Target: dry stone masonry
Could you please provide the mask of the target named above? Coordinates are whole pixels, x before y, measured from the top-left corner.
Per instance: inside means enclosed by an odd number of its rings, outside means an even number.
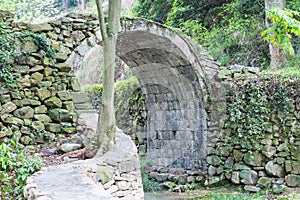
[[[249,191],[258,190],[257,186],[264,186],[271,182],[278,185],[283,181],[289,186],[299,186],[299,135],[292,141],[281,140],[277,136],[266,142],[264,151],[249,155],[247,150],[235,145],[228,155],[222,155],[216,149],[217,145],[224,134],[224,125],[228,119],[225,112],[226,108],[226,88],[222,82],[226,77],[235,78],[244,73],[256,74],[258,69],[233,66],[231,70],[225,69],[218,72],[219,66],[212,60],[202,48],[189,39],[160,24],[142,19],[122,19],[117,47],[117,55],[130,67],[140,83],[140,87],[146,98],[147,121],[146,126],[146,136],[143,140],[146,158],[153,161],[152,176],[158,180],[173,180],[182,182],[199,183],[204,181],[204,175],[208,175],[206,184],[212,184],[225,179],[231,180],[234,184],[244,184]],[[21,57],[13,63],[15,76],[18,80],[17,91],[2,90],[0,99],[1,125],[0,140],[4,141],[11,137],[19,140],[24,144],[30,144],[36,141],[44,143],[45,137],[52,139],[60,134],[73,134],[77,131],[90,137],[95,128],[89,128],[85,119],[92,115],[81,111],[91,109],[86,93],[80,92],[80,86],[77,80],[78,72],[83,70],[84,62],[96,48],[102,45],[99,25],[96,15],[71,13],[41,24],[34,24],[14,23],[12,14],[0,12],[1,19],[6,23],[6,29],[15,32],[29,31],[44,36],[51,42],[51,46],[56,52],[56,56],[52,59],[48,57],[32,42],[26,41],[24,45],[20,45],[20,51],[27,51],[26,56]],[[108,190],[117,197],[124,197],[137,194],[124,192],[137,186],[130,183],[132,172],[136,170],[135,166],[121,160],[112,162],[103,161],[104,172],[111,167],[111,174],[102,174],[108,182],[103,183],[104,190]],[[291,121],[299,125],[299,102],[295,99],[294,110],[289,112],[293,116]],[[293,155],[285,149],[289,143],[297,148]],[[77,114],[82,115],[78,118],[81,124],[77,124]],[[276,131],[276,124],[272,124],[272,130]],[[126,174],[123,178],[120,170]],[[143,132],[145,127],[138,129]],[[226,173],[230,169],[232,173]]]
[[[145,20],[127,19],[122,21],[117,48],[117,54],[126,64],[132,68],[134,73],[138,78],[145,93],[148,113],[147,128],[147,158],[152,160],[159,166],[169,166],[182,167],[188,169],[200,169],[205,170],[205,152],[207,129],[207,114],[205,108],[207,103],[210,90],[209,80],[213,79],[218,67],[201,47],[195,44],[190,40],[181,36],[168,28],[156,23]],[[89,51],[102,43],[97,18],[91,15],[71,13],[57,19],[41,24],[22,25],[11,22],[8,26],[13,29],[28,30],[43,35],[51,41],[51,46],[56,52],[56,68],[59,74],[71,72],[74,77],[82,66],[82,62]],[[55,121],[61,120],[57,116],[65,116],[63,111],[59,110],[62,105],[58,102],[59,96],[51,96],[50,102],[47,98],[48,93],[43,91],[43,96],[46,106],[59,108],[49,113]],[[88,109],[88,105],[78,103],[77,109]],[[39,63],[33,55],[30,60],[33,66]],[[69,89],[63,84],[57,84],[62,91]],[[43,58],[41,65],[49,65],[49,60]],[[63,129],[70,134],[75,129]],[[38,73],[33,76],[41,79]]]

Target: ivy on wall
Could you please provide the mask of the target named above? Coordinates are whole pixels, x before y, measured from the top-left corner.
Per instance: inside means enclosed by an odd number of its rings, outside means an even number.
[[[50,44],[45,37],[30,32],[16,33],[12,33],[6,30],[6,24],[1,22],[0,25],[0,84],[0,88],[8,87],[13,90],[16,81],[13,76],[13,64],[16,59],[19,59],[26,55],[27,55],[31,52],[26,51],[26,44],[33,44],[37,47],[40,54],[47,57],[54,59],[55,55],[54,51],[51,49]],[[15,47],[18,42],[22,43],[20,44],[21,49],[16,49]]]
[[[242,79],[231,81],[232,87],[227,98],[227,111],[228,119],[225,128],[226,135],[223,139],[225,143],[225,146],[235,145],[239,145],[244,148],[254,151],[260,150],[261,146],[261,141],[270,137],[274,134],[280,133],[281,138],[288,138],[292,136],[292,134],[300,134],[300,131],[293,114],[296,106],[300,104],[294,100],[299,101],[300,89],[300,78],[294,77],[283,77],[279,75],[266,75],[258,78],[250,79]]]

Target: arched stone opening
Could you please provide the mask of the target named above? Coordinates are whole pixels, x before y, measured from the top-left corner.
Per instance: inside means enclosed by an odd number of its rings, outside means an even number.
[[[209,80],[212,80],[217,71],[218,67],[201,47],[172,30],[159,24],[141,19],[126,19],[121,22],[120,32],[118,37],[117,56],[132,68],[133,74],[137,77],[146,96],[146,100],[148,112],[147,127],[147,158],[153,160],[157,166],[172,166],[183,167],[187,169],[205,169],[205,151],[207,144],[207,126],[208,116],[206,111],[210,86]],[[102,44],[100,31],[97,24],[97,19],[93,16],[83,16],[75,14],[71,14],[48,24],[62,24],[62,29],[68,25],[73,29],[60,32],[57,40],[54,44],[59,43],[61,47],[57,50],[60,55],[57,59],[62,67],[66,64],[72,66],[72,75],[76,76],[85,61],[89,61],[89,53]],[[51,37],[51,33],[46,33]]]
[[[186,169],[205,169],[206,125],[206,112],[204,108],[202,100],[205,93],[196,74],[192,63],[187,59],[188,55],[181,49],[169,38],[144,31],[139,30],[120,33],[118,41],[117,54],[125,63],[133,69],[133,74],[137,76],[146,95],[146,100],[148,113],[147,124],[147,158],[154,161],[157,166],[167,166],[182,167]]]

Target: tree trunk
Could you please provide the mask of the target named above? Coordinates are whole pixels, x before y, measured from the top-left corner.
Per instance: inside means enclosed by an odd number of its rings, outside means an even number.
[[[277,69],[277,68],[282,66],[287,62],[286,58],[286,54],[283,49],[284,48],[274,45],[270,40],[269,45],[269,49],[271,57],[270,69],[273,70]],[[266,27],[269,28],[273,25],[272,24],[268,18],[267,14],[269,10],[270,10],[274,8],[284,9],[285,7],[285,0],[265,0],[266,22]]]
[[[63,0],[63,6],[64,12],[67,12],[68,10],[68,0]]]
[[[103,154],[108,151],[112,149],[115,142],[116,126],[115,114],[114,107],[114,82],[116,51],[116,47],[118,31],[120,24],[121,0],[109,0],[108,23],[107,28],[104,22],[104,17],[100,0],[97,0],[97,6],[99,18],[101,32],[104,43],[104,69],[103,84],[102,99],[98,122],[97,126],[98,146],[99,147],[98,154]]]
[[[85,0],[81,0],[81,8],[82,12],[85,12],[86,6]]]

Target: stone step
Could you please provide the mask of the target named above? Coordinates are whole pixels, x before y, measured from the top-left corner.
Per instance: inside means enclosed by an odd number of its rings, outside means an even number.
[[[72,93],[73,99],[74,104],[86,103],[90,102],[89,101],[88,93],[86,92],[74,92]]]

